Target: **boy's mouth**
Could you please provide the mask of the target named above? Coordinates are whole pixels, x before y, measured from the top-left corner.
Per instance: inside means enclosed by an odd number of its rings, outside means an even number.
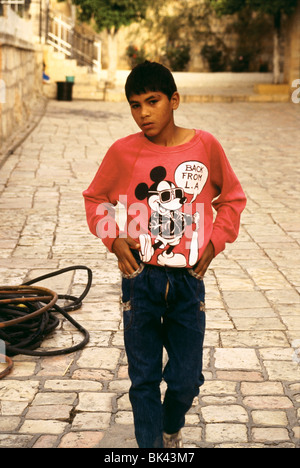
[[[142,123],[142,128],[145,130],[152,128],[154,125],[152,122],[148,122],[143,124]]]

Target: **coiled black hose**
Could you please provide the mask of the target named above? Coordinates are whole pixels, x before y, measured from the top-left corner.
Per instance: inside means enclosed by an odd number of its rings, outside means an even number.
[[[4,341],[6,357],[21,354],[32,356],[55,356],[62,355],[77,351],[83,348],[89,341],[89,332],[70,316],[68,312],[74,311],[78,309],[82,306],[82,302],[90,290],[92,283],[92,272],[87,266],[76,266],[65,268],[55,272],[41,276],[25,283],[19,287],[0,287],[0,340]],[[88,275],[87,284],[82,294],[78,297],[67,295],[58,295],[54,292],[46,288],[30,287],[32,285],[46,279],[74,270],[86,270]],[[84,337],[82,341],[78,344],[67,348],[49,351],[35,351],[42,343],[46,336],[50,334],[59,324],[59,319],[55,313],[59,313],[71,323]],[[58,300],[63,300],[68,301],[66,305],[60,306],[55,302]],[[0,374],[1,379],[6,373],[7,369]],[[11,360],[5,360],[11,364]]]

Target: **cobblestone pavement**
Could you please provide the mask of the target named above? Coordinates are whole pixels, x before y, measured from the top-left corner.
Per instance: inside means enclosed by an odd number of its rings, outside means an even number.
[[[120,277],[114,257],[88,231],[81,192],[87,187],[107,149],[114,140],[137,130],[125,103],[65,102],[51,101],[38,127],[4,164],[0,171],[1,213],[0,240],[0,285],[16,285],[42,274],[71,265],[82,264],[92,268],[94,275],[93,286],[81,309],[71,315],[91,332],[91,341],[84,350],[66,356],[42,358],[16,356],[14,372],[0,382],[0,447],[56,448],[135,447],[128,392],[129,384],[123,342],[120,306]],[[206,383],[187,417],[184,438],[187,447],[277,447],[300,448],[300,361],[299,357],[300,339],[300,248],[299,187],[300,107],[292,104],[183,104],[177,114],[178,124],[206,129],[211,132],[221,141],[248,195],[248,204],[243,217],[239,240],[214,260],[206,278],[207,300],[207,331],[204,351]],[[80,294],[86,281],[85,272],[81,271],[46,281],[44,285],[58,292]],[[69,323],[63,321],[59,329],[44,341],[44,348],[66,347],[81,339]]]

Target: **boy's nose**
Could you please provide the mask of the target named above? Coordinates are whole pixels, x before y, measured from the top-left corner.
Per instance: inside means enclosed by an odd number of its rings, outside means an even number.
[[[146,107],[142,107],[141,112],[141,117],[143,118],[148,117],[150,113],[149,114],[149,109]]]

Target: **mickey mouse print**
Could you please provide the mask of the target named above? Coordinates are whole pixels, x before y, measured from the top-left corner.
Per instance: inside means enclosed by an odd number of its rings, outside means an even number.
[[[120,139],[110,147],[91,184],[84,192],[87,219],[91,232],[100,239],[110,252],[114,252],[113,245],[117,238],[130,239],[139,244],[140,256],[143,262],[154,265],[183,268],[192,268],[201,260],[209,242],[213,245],[215,257],[224,250],[227,243],[233,243],[238,235],[240,224],[240,216],[246,205],[246,197],[221,145],[210,133],[196,129],[196,135],[190,142],[174,147],[163,147],[150,142],[142,132]],[[125,226],[120,226],[124,217],[116,219],[116,208],[118,204],[122,205],[126,214]]]
[[[198,261],[199,244],[198,233],[203,216],[201,210],[191,213],[193,203],[202,190],[208,178],[208,171],[205,165],[197,161],[189,161],[179,165],[175,171],[174,177],[175,183],[166,179],[168,171],[162,166],[158,166],[151,170],[150,177],[154,184],[149,186],[145,183],[138,184],[135,190],[135,195],[138,200],[146,200],[151,210],[151,215],[149,221],[149,234],[140,234],[139,239],[141,247],[140,255],[142,262],[149,263],[158,249],[163,251],[157,257],[157,265],[181,268],[187,267],[187,263],[193,267]],[[188,258],[177,250],[185,251],[185,249],[175,249],[181,244],[188,226],[192,227],[192,232]],[[192,200],[188,203],[187,195],[193,195]],[[190,209],[184,209],[187,205]]]

